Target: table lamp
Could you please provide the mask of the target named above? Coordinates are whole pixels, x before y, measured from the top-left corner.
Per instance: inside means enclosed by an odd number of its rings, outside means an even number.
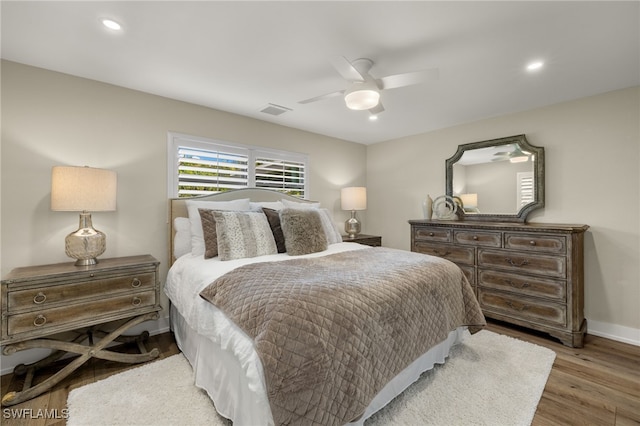
[[[70,257],[76,259],[76,266],[92,265],[98,263],[97,257],[106,251],[106,235],[102,232],[93,228],[90,211],[116,211],[116,200],[117,178],[116,172],[97,168],[68,166],[55,166],[52,170],[51,203],[51,211],[80,211],[79,228],[65,238],[65,253]]]
[[[341,205],[343,210],[351,210],[351,216],[345,223],[345,232],[348,234],[349,238],[354,238],[361,230],[361,225],[356,216],[356,211],[366,209],[366,187],[349,187],[341,189]]]

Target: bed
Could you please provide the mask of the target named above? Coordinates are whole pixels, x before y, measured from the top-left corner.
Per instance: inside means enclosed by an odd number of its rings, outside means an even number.
[[[170,268],[164,290],[171,302],[171,325],[179,347],[194,369],[195,385],[207,392],[219,413],[237,425],[310,424],[360,424],[402,392],[425,371],[446,360],[449,349],[486,324],[470,285],[458,267],[443,259],[410,252],[343,242],[327,210],[316,204],[268,190],[243,189],[198,198],[170,200]]]

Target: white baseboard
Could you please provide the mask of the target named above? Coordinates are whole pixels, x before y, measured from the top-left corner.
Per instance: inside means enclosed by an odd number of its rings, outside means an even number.
[[[21,351],[9,356],[2,355],[0,366],[1,366],[0,373],[2,375],[12,373],[14,368],[18,365],[23,364],[27,364],[35,362],[47,356],[51,351],[47,349],[30,349],[28,350]],[[170,327],[169,317],[163,317],[153,321],[148,321],[138,325],[128,330],[126,334],[133,335],[140,333],[146,330],[152,335],[160,334],[169,331]]]
[[[601,322],[592,320],[588,320],[588,328],[587,333],[593,335],[629,344],[637,346],[640,346],[640,329],[633,328],[619,325]]]

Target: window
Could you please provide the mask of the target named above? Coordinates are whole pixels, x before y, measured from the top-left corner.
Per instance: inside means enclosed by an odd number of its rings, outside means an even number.
[[[528,204],[534,202],[534,179],[533,172],[517,172],[517,202],[516,211],[518,211],[523,207]]]
[[[306,177],[307,155],[229,143],[175,133],[168,133],[168,193],[170,198],[197,196],[237,189],[251,187],[271,189],[305,199],[307,193],[307,182]]]

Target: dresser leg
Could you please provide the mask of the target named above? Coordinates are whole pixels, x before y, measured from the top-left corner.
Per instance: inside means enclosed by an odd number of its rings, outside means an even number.
[[[54,349],[55,352],[42,360],[27,366],[23,365],[18,365],[13,373],[20,374],[27,374],[22,392],[10,392],[2,397],[2,406],[11,406],[33,398],[49,390],[81,366],[92,357],[126,363],[135,363],[146,362],[159,356],[159,350],[155,348],[149,352],[145,350],[139,354],[128,354],[109,351],[105,349],[111,342],[116,341],[129,329],[145,321],[158,318],[158,312],[153,312],[133,318],[110,333],[104,333],[104,337],[99,341],[88,346],[77,343],[86,340],[86,336],[78,337],[70,342],[59,341],[48,339],[37,339],[18,343],[4,347],[3,354],[8,355],[25,349],[38,348]],[[65,353],[75,353],[80,355],[60,370],[37,385],[31,386],[32,380],[36,371],[58,359]],[[141,333],[142,339],[146,340],[148,333]],[[138,338],[134,337],[135,342],[140,342]],[[137,346],[141,348],[141,342]]]

